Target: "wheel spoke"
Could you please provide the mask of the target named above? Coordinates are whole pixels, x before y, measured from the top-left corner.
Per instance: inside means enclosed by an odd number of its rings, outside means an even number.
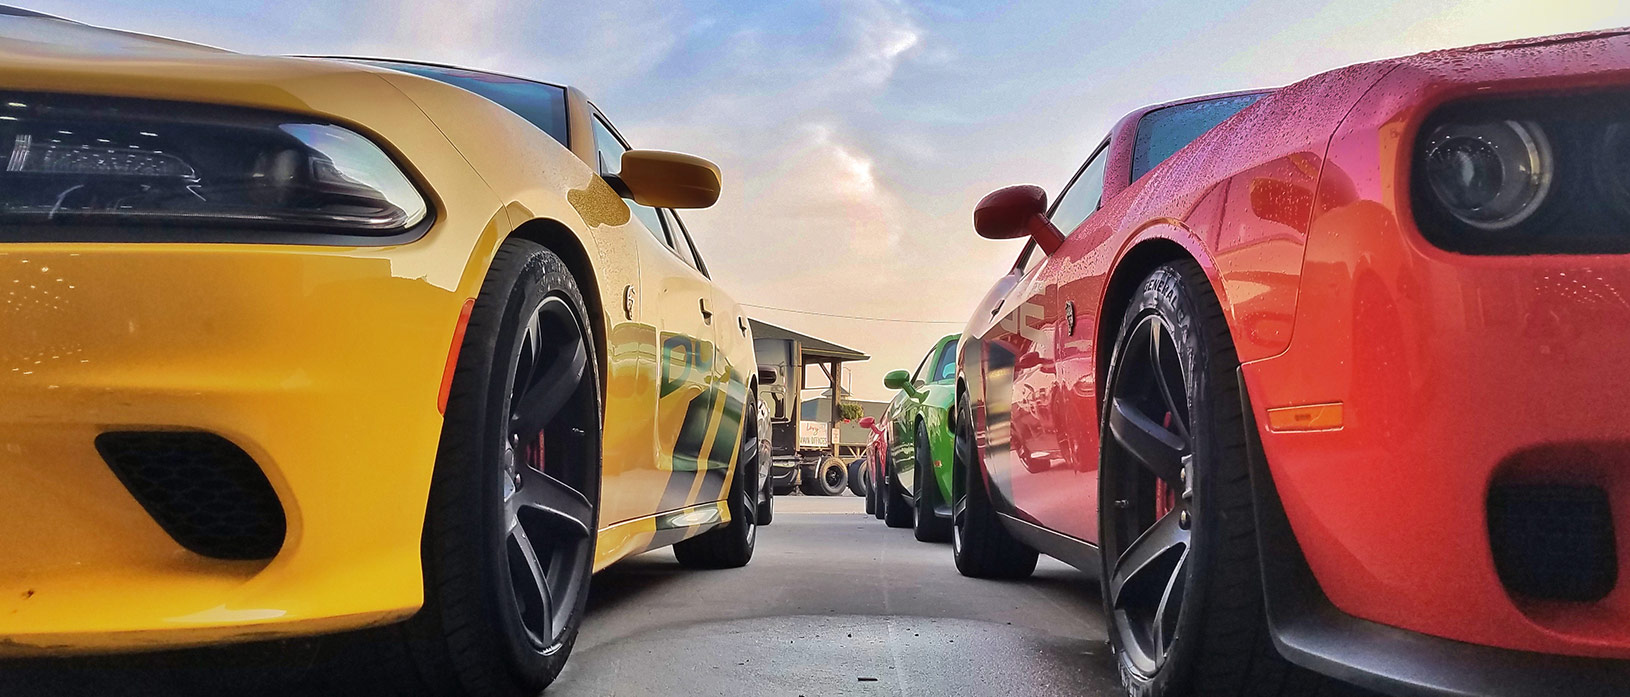
[[[751,488],[743,491],[742,502],[742,507],[747,524],[757,525],[757,502]]]
[[[531,509],[571,528],[573,532],[586,536],[590,533],[593,522],[593,505],[584,495],[565,483],[547,474],[527,466],[518,467],[521,482],[511,502],[516,509],[525,508]]]
[[[1183,456],[1186,452],[1186,444],[1184,440],[1141,412],[1129,401],[1115,397],[1111,403],[1109,422],[1111,433],[1116,442],[1159,478],[1175,485],[1180,483],[1183,470]]]
[[[742,454],[747,457],[738,464],[737,470],[734,476],[742,478],[742,484],[743,498],[742,505],[748,524],[757,525],[757,509],[758,473],[761,466],[758,447],[759,439],[755,436],[746,440],[742,448]]]
[[[520,609],[523,623],[545,644],[553,640],[553,625],[554,603],[547,577],[536,550],[518,519],[512,519],[508,539],[508,547],[510,575],[515,597]]]
[[[1152,620],[1152,625],[1155,647],[1163,650],[1170,642],[1175,631],[1184,595],[1184,574],[1189,553],[1186,547],[1181,553],[1179,560],[1164,589]]]
[[[1171,424],[1176,435],[1186,441],[1188,438],[1186,396],[1172,390],[1172,382],[1167,375],[1166,336],[1163,325],[1157,321],[1152,321],[1150,334],[1151,370],[1156,383],[1156,388],[1171,418]],[[1176,384],[1179,389],[1182,385],[1180,364]]]
[[[511,431],[525,440],[539,432],[557,415],[577,389],[585,372],[588,356],[576,321],[563,301],[557,298],[548,298],[538,311],[540,316],[549,315],[558,321],[550,322],[559,332],[548,340],[557,348],[549,358],[548,367],[540,371],[533,366],[531,379],[521,384],[512,409]],[[540,324],[536,333],[541,339],[544,327]]]
[[[1129,586],[1148,587],[1147,575],[1155,573],[1164,566],[1158,563],[1173,550],[1180,548],[1186,553],[1189,535],[1179,524],[1179,511],[1174,510],[1161,518],[1128,547],[1116,564],[1115,570],[1110,580],[1110,594],[1112,606],[1122,608],[1126,600],[1125,594]],[[1158,586],[1164,588],[1169,585],[1169,581]]]
[[[516,394],[522,393],[535,383],[543,349],[543,341],[540,315],[534,312],[523,329],[523,335],[515,382]]]

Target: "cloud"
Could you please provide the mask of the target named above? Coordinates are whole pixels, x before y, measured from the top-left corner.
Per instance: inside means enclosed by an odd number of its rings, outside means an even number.
[[[852,0],[844,10],[850,18],[851,39],[854,43],[851,56],[837,67],[836,74],[842,79],[851,79],[862,85],[875,86],[887,83],[902,60],[923,44],[923,30],[906,7],[895,0]]]
[[[777,161],[784,163],[774,171],[753,207],[758,213],[782,217],[800,239],[830,247],[833,240],[842,242],[842,248],[856,260],[870,260],[886,255],[898,245],[901,236],[905,206],[901,200],[878,179],[874,161],[867,153],[852,144],[845,144],[831,124],[810,124],[799,128],[802,134]]]

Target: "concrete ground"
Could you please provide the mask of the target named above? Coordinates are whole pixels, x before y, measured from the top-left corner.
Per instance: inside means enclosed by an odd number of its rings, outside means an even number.
[[[754,561],[743,569],[707,571],[682,570],[668,549],[624,561],[594,577],[588,617],[569,663],[546,697],[656,696],[791,697],[998,695],[1017,697],[1086,696],[1121,694],[1107,650],[1096,584],[1082,573],[1044,557],[1033,578],[1015,583],[962,578],[955,570],[949,545],[917,543],[909,530],[891,529],[864,513],[860,497],[778,497],[774,524],[761,529]],[[0,664],[0,697],[178,697],[184,695],[247,697],[371,697],[356,690],[337,690],[298,681],[298,676],[334,652],[317,639],[239,650]]]
[[[1033,578],[1017,583],[962,578],[955,569],[949,545],[917,543],[909,530],[891,529],[865,513],[860,497],[778,497],[774,524],[761,529],[755,558],[746,568],[720,571],[683,570],[666,549],[622,562],[594,578],[590,613],[569,664],[548,697],[596,697],[613,695],[828,696],[867,695],[992,695],[1031,696],[1120,694],[1119,684],[1109,660],[1096,582],[1070,567],[1044,557]]]

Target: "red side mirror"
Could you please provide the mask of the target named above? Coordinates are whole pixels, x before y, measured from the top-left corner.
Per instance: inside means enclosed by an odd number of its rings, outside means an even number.
[[[860,419],[859,424],[862,428],[871,429],[875,426],[875,418],[867,416]]]
[[[1065,237],[1046,217],[1046,192],[1038,186],[1020,185],[1000,189],[985,196],[974,209],[974,228],[979,235],[988,239],[1011,239],[1028,236],[1035,240],[1046,254],[1053,254],[1061,245]]]

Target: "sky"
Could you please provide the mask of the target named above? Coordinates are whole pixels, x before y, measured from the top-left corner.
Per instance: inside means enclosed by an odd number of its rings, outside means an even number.
[[[437,61],[568,83],[581,87],[636,147],[685,151],[715,160],[724,172],[724,195],[715,207],[682,215],[716,281],[743,304],[913,322],[862,321],[747,307],[753,316],[865,351],[873,359],[853,365],[849,386],[859,398],[888,399],[881,375],[894,368],[913,369],[938,337],[960,330],[979,297],[1015,261],[1021,243],[981,240],[971,230],[971,207],[988,191],[1011,184],[1034,183],[1055,194],[1120,116],[1141,106],[1204,93],[1284,85],[1331,68],[1426,50],[1540,35],[1630,25],[1630,4],[1615,0],[1289,0],[1192,2],[1060,0],[1007,3],[978,0],[611,0],[600,2],[531,0],[5,0],[13,4],[93,24],[162,35],[252,53],[367,55]]]

